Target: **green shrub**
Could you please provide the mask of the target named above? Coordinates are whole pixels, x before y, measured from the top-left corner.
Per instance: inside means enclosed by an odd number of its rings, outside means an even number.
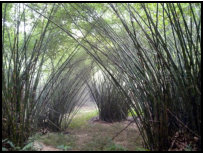
[[[128,106],[126,103],[126,99],[124,95],[113,83],[110,79],[109,77],[104,74],[102,79],[101,77],[99,81],[96,81],[93,77],[92,81],[89,86],[93,97],[95,101],[98,108],[100,121],[101,120],[108,122],[112,122],[125,120],[128,116]]]
[[[21,147],[17,146],[14,145],[13,142],[7,139],[3,140],[2,141],[2,151],[34,151],[35,149],[33,147],[33,141],[28,141],[25,146]]]
[[[56,147],[66,146],[74,146],[75,142],[75,138],[69,135],[64,134],[60,133],[49,133],[45,135],[40,138],[39,141],[43,142],[44,144],[49,145]],[[68,149],[67,147],[65,148]]]

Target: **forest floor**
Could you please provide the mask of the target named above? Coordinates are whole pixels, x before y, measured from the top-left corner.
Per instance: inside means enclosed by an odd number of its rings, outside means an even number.
[[[143,150],[141,142],[141,137],[135,123],[129,120],[124,121],[120,122],[109,123],[102,121],[98,120],[97,115],[97,111],[95,107],[90,107],[85,106],[79,111],[73,119],[69,128],[65,132],[61,133],[57,133],[49,132],[44,135],[40,135],[37,140],[34,144],[34,148],[37,150],[46,151],[58,151],[62,150],[83,151],[93,151],[108,150],[110,151],[115,150],[120,151],[118,150],[123,150],[134,151]],[[118,133],[127,126],[128,126],[125,130],[118,134]],[[117,135],[113,141],[112,138]]]

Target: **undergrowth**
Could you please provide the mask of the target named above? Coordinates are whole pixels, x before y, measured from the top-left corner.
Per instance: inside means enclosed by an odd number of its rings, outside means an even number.
[[[69,128],[79,128],[88,124],[88,120],[89,120],[93,117],[94,117],[98,115],[98,111],[96,110],[92,110],[94,111],[84,112],[80,112],[74,117],[69,126]]]
[[[118,144],[116,144],[108,137],[104,137],[94,136],[96,137],[92,137],[94,138],[82,148],[82,150],[89,151],[127,151],[127,148],[124,147]]]
[[[71,135],[67,135],[62,133],[49,133],[45,135],[40,138],[39,141],[41,141],[43,143],[47,145],[51,145],[52,146],[60,149],[67,150],[71,149],[75,144],[75,137]]]

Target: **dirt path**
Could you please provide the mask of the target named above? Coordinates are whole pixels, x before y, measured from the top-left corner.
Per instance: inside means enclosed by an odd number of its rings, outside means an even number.
[[[61,142],[57,143],[57,145],[64,144],[71,147],[72,148],[68,150],[76,151],[76,150],[80,151],[84,151],[95,150],[95,151],[100,150],[105,147],[105,144],[109,144],[110,141],[115,144],[120,145],[130,151],[135,151],[137,147],[141,147],[141,137],[140,137],[138,129],[135,123],[133,123],[128,126],[129,122],[132,122],[132,118],[128,118],[127,120],[120,122],[109,123],[102,121],[99,120],[97,116],[93,116],[95,117],[90,118],[83,123],[87,123],[88,124],[83,124],[80,126],[73,127],[68,128],[66,132],[67,132],[66,136],[68,137],[67,140],[64,136],[62,144]],[[42,142],[44,141],[36,142],[35,143],[35,147],[37,150],[44,151],[62,151],[62,149],[55,148],[56,144],[56,141],[61,141],[62,139],[55,133],[56,134],[52,134],[52,137],[46,138],[46,135],[42,136],[46,139],[50,140],[48,144],[47,141],[44,145]],[[77,122],[82,122],[83,119],[84,121],[84,116],[85,116],[92,113],[90,112],[94,112],[95,108],[95,107],[84,106],[84,107],[80,109],[80,110],[76,116],[75,121]],[[114,140],[110,140],[117,134],[120,133]],[[119,133],[120,131],[126,127],[127,125],[128,127],[123,131]],[[70,145],[70,141],[72,144],[72,141],[74,145]],[[54,142],[55,144],[53,147]]]
[[[54,147],[46,145],[41,142],[35,141],[33,147],[34,148],[38,151],[63,151],[60,149],[58,149]]]
[[[71,150],[73,151],[77,150],[81,151],[88,150],[100,150],[96,148],[103,147],[100,145],[106,145],[104,144],[109,142],[107,141],[112,138],[130,123],[130,121],[117,122],[113,123],[109,123],[97,120],[93,121],[87,123],[90,123],[86,126],[81,128],[74,129],[70,129],[68,130],[70,134],[70,135],[75,137],[74,145]],[[125,148],[126,148],[130,151],[136,150],[136,146],[141,146],[139,133],[135,124],[136,123],[131,123],[128,128],[120,133],[113,141],[116,144],[121,145]],[[62,151],[62,149],[59,149],[49,145],[46,145],[41,142],[35,142],[33,147],[37,149],[35,150],[44,151]]]
[[[117,122],[113,123],[109,123],[102,121],[97,120],[93,122],[91,121],[85,128],[79,129],[73,129],[69,132],[71,133],[77,137],[76,143],[77,145],[77,149],[79,150],[83,150],[92,149],[85,147],[92,143],[95,144],[93,143],[97,144],[101,142],[100,140],[106,141],[108,137],[110,139],[112,138],[124,128],[127,126],[129,127],[128,128],[121,132],[113,141],[116,145],[117,144],[121,145],[129,150],[135,150],[136,145],[137,146],[141,146],[141,141],[137,127],[135,123],[133,123],[128,126],[128,124],[131,122],[129,121]],[[137,144],[133,143],[136,142]]]

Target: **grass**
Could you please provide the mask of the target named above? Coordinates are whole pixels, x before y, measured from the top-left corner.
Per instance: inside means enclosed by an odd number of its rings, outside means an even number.
[[[88,124],[88,120],[89,120],[93,117],[98,116],[98,110],[94,109],[93,110],[83,111],[77,112],[79,113],[75,116],[74,117],[69,126],[69,128],[73,129],[74,128],[80,128],[86,126]],[[137,114],[136,113],[134,110],[131,112],[129,110],[128,115],[129,117],[133,117],[132,116]],[[133,112],[133,115],[132,114]]]
[[[100,135],[98,136],[93,137],[93,139],[82,148],[82,150],[91,151],[127,151],[127,148],[124,147],[118,144],[116,144],[108,137],[101,137]]]
[[[135,110],[132,110],[132,112],[129,111],[128,113],[128,117],[132,117],[134,115],[137,116],[137,115],[136,113]],[[132,114],[134,114],[132,115]]]
[[[64,150],[68,150],[72,148],[73,146],[74,148],[75,142],[75,138],[74,136],[61,133],[48,133],[48,134],[41,136],[42,137],[38,140],[41,142],[47,145],[48,145],[58,148],[62,149],[63,146]]]
[[[95,151],[99,150],[108,151],[119,151],[130,150],[134,150],[142,148],[141,141],[141,137],[138,136],[138,132],[135,127],[130,127],[120,134],[116,139],[112,141],[111,138],[118,132],[124,128],[124,127],[128,124],[123,122],[105,123],[94,122],[93,124],[88,124],[88,120],[89,120],[93,117],[98,115],[98,112],[95,110],[89,110],[88,112],[86,111],[82,111],[77,114],[73,119],[71,123],[69,131],[72,133],[70,134],[76,135],[77,138],[76,143],[77,144],[75,150],[85,150],[90,151],[95,150]]]
[[[75,116],[74,117],[69,126],[69,128],[79,128],[84,126],[88,123],[87,121],[91,119],[93,117],[98,116],[98,110],[94,109],[93,110],[83,111],[77,112],[79,113]],[[135,115],[136,115],[136,111],[135,113],[134,109],[131,114],[130,110],[128,113],[129,118],[130,117],[132,117],[132,114],[133,113]]]
[[[92,109],[86,110],[81,109],[78,113],[73,119],[68,129],[65,129],[71,134],[55,133],[50,133],[41,136],[37,135],[38,140],[46,145],[55,147],[56,148],[61,149],[65,151],[67,150],[96,151],[125,151],[130,150],[128,151],[139,150],[143,150],[142,148],[141,141],[142,141],[138,131],[135,125],[133,125],[128,128],[120,134],[113,140],[110,139],[115,136],[115,134],[124,128],[128,123],[127,121],[123,122],[106,123],[104,122],[96,122],[89,124],[88,125],[88,121],[93,117],[98,116],[98,112],[96,109]]]
[[[88,124],[88,120],[89,120],[93,117],[97,116],[98,115],[98,111],[96,110],[91,110],[87,112],[86,111],[82,112],[84,111],[77,112],[79,113],[75,116],[74,117],[69,126],[69,128],[73,129],[74,128],[78,128],[83,127]]]

